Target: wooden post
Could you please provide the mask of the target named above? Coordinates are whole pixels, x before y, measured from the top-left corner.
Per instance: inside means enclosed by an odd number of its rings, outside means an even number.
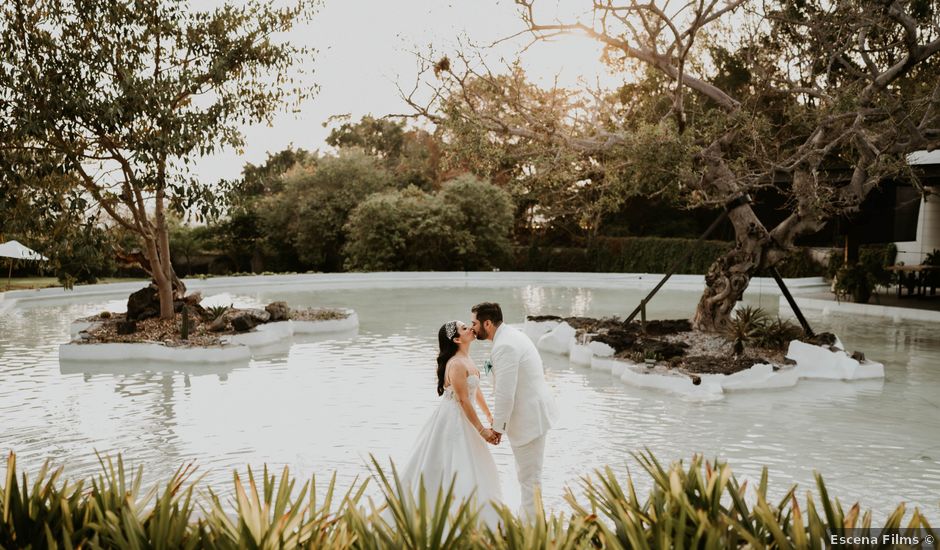
[[[181,329],[181,336],[182,340],[188,340],[189,333],[190,329],[190,321],[188,309],[187,305],[183,304],[181,311],[182,320]]]
[[[668,271],[660,281],[631,313],[622,324],[626,325],[630,323],[642,309],[645,316],[645,304],[653,297],[675,272],[680,267],[687,262],[687,261],[704,240],[725,220],[730,212],[739,207],[750,203],[751,199],[748,194],[743,194],[725,204],[725,207],[717,219],[712,223],[687,252],[672,265]]]
[[[641,330],[645,335],[646,331],[646,299],[642,300],[640,305],[641,323]]]

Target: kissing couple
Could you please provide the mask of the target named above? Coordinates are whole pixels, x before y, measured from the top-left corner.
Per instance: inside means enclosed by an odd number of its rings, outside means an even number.
[[[443,398],[419,434],[411,455],[401,477],[403,486],[417,497],[422,478],[427,496],[433,497],[442,486],[445,492],[453,479],[455,503],[472,498],[480,509],[480,520],[495,530],[499,519],[493,504],[502,502],[501,486],[495,462],[487,444],[498,445],[507,437],[512,450],[521,491],[523,513],[532,517],[535,510],[535,491],[541,484],[546,435],[557,419],[557,410],[544,376],[543,364],[537,349],[527,335],[505,324],[499,303],[485,302],[471,308],[471,325],[456,320],[445,323],[438,331],[439,353],[437,360],[437,394]],[[480,387],[481,373],[470,357],[469,348],[475,340],[491,340],[493,345],[487,371],[491,366],[494,382],[494,406],[492,415]],[[474,403],[486,418],[488,426],[482,422]]]

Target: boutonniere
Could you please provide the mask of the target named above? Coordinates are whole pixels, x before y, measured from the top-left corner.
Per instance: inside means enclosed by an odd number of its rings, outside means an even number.
[[[484,373],[487,375],[492,371],[493,367],[492,362],[488,359],[487,359],[484,364]]]

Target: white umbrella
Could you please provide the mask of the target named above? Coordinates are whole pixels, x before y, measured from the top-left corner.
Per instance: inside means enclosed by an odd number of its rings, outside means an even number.
[[[4,257],[11,258],[10,263],[10,267],[8,275],[8,289],[11,285],[12,269],[14,260],[19,260],[42,261],[49,260],[46,257],[14,240],[0,244],[0,257]]]

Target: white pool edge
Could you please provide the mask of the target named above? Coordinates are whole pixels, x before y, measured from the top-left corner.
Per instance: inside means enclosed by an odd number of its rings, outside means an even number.
[[[346,334],[359,328],[358,314],[350,309],[344,309],[349,315],[343,319],[316,321],[282,321],[263,324],[248,332],[223,336],[219,346],[168,346],[158,342],[126,343],[81,343],[74,341],[79,332],[91,326],[93,322],[83,321],[73,322],[70,332],[73,336],[73,341],[59,346],[59,361],[112,363],[143,360],[181,364],[222,364],[249,361],[257,350],[286,341],[296,335],[313,335]]]
[[[929,310],[872,304],[860,304],[852,302],[803,297],[796,296],[795,300],[800,310],[817,311],[824,315],[866,316],[892,319],[894,322],[905,321],[940,322],[940,311]],[[782,311],[793,311],[784,297],[780,295],[778,308]]]
[[[217,277],[205,279],[188,279],[184,281],[189,291],[203,291],[221,289],[250,290],[284,287],[303,287],[320,290],[356,288],[421,288],[433,285],[453,287],[507,287],[529,285],[556,287],[607,288],[620,289],[652,289],[662,278],[663,274],[646,274],[551,272],[487,272],[384,272],[362,273],[323,273],[280,275],[261,275],[238,277]],[[0,293],[0,312],[22,305],[34,305],[46,300],[116,296],[125,296],[147,284],[143,281],[76,286],[69,291],[60,287],[30,290],[20,290]],[[705,288],[704,275],[673,275],[663,288],[667,290],[701,291]],[[828,289],[827,283],[820,277],[785,280],[791,293],[798,294],[817,292]],[[768,295],[777,296],[781,292],[772,278],[753,278],[746,292],[747,296]]]
[[[694,375],[698,380],[697,384],[691,375],[651,368],[626,359],[614,358],[614,349],[600,342],[580,343],[575,339],[575,330],[565,322],[549,321],[527,321],[522,329],[535,343],[540,352],[569,357],[569,364],[609,372],[627,385],[667,392],[695,401],[710,401],[722,399],[728,391],[775,390],[795,387],[802,378],[848,382],[873,379],[884,380],[884,365],[873,361],[855,360],[842,350],[841,342],[831,349],[794,340],[790,342],[786,355],[795,365],[774,365],[758,363],[749,368],[729,375],[719,374],[706,374]]]

